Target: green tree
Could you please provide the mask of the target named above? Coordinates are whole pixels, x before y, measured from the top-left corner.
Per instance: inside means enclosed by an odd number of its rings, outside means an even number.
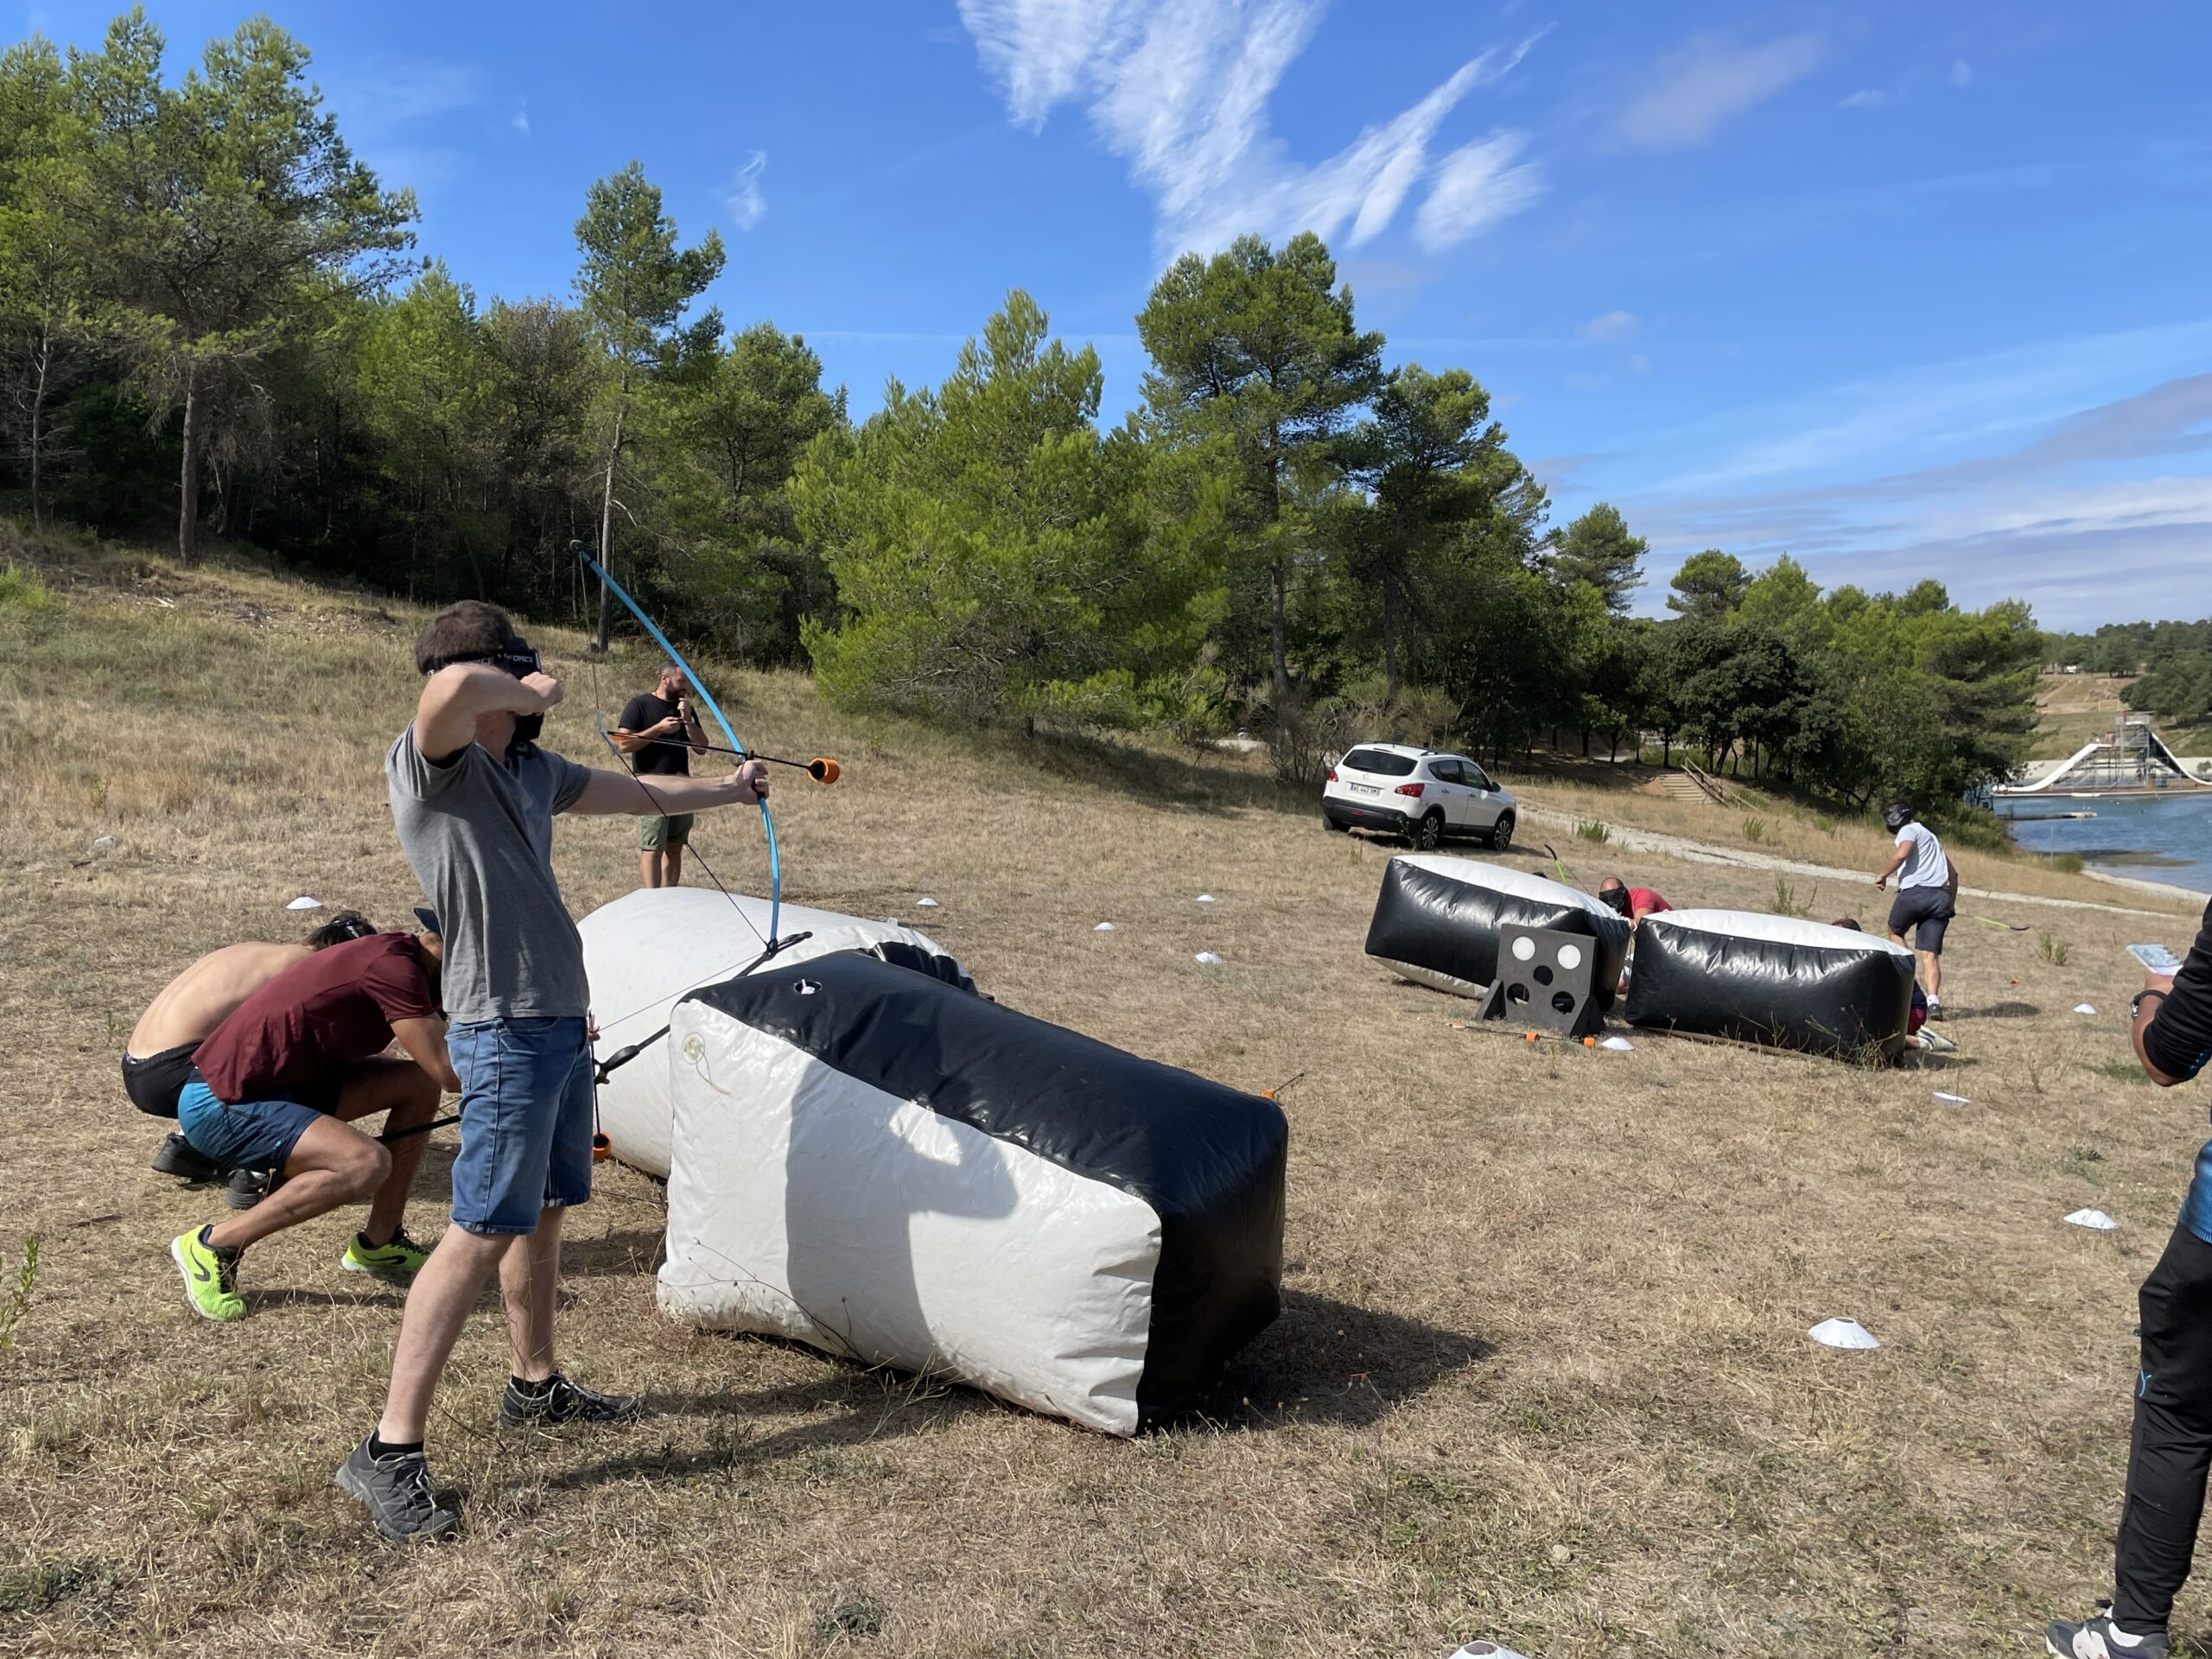
[[[1214,445],[1239,480],[1233,531],[1240,550],[1265,586],[1270,683],[1277,709],[1287,707],[1292,693],[1287,648],[1287,614],[1300,524],[1290,509],[1299,472],[1325,474],[1332,469],[1334,442],[1379,385],[1381,335],[1356,331],[1351,290],[1337,285],[1336,266],[1321,238],[1304,232],[1277,251],[1259,238],[1247,236],[1210,260],[1185,253],[1160,278],[1136,323],[1153,364],[1143,382],[1150,416],[1172,442]]]
[[[1732,613],[1742,601],[1749,583],[1748,575],[1738,559],[1720,550],[1710,549],[1688,558],[1671,582],[1672,592],[1667,601],[1668,608],[1691,618],[1714,621]]]
[[[679,248],[675,221],[664,213],[661,191],[646,180],[641,164],[633,160],[619,173],[594,183],[575,233],[584,258],[575,284],[583,311],[611,361],[599,540],[600,563],[610,569],[616,482],[634,401],[642,386],[714,350],[722,331],[719,312],[710,308],[687,328],[682,322],[685,312],[721,272],[726,257],[719,234],[712,230],[692,249]],[[611,593],[602,590],[595,643],[604,650],[612,625]]]
[[[472,291],[454,282],[441,263],[422,275],[402,298],[377,308],[357,357],[359,389],[408,540],[410,573],[422,567],[426,535],[434,559],[457,553],[479,598],[491,594],[486,556],[501,532],[494,505],[491,365]]]
[[[1573,521],[1559,535],[1550,551],[1548,562],[1555,576],[1564,583],[1586,582],[1598,590],[1609,611],[1617,616],[1626,614],[1630,594],[1642,581],[1641,560],[1648,550],[1647,540],[1631,534],[1623,516],[1610,504],[1600,502]]]
[[[1046,314],[1017,289],[935,392],[889,385],[885,407],[848,442],[834,432],[817,440],[791,484],[800,529],[823,550],[848,613],[839,625],[810,624],[805,639],[823,690],[845,705],[885,705],[965,721],[1019,717],[1030,730],[1040,714],[1097,723],[1137,719],[1141,684],[1158,667],[1186,664],[1193,649],[1191,574],[1155,544],[1147,550],[1143,448],[1133,427],[1103,435],[1094,424],[1103,384],[1096,353],[1049,340]]]
[[[1433,375],[1414,363],[1390,372],[1374,397],[1371,416],[1349,435],[1338,454],[1350,474],[1368,490],[1372,510],[1351,515],[1346,536],[1351,575],[1372,609],[1383,656],[1385,708],[1395,708],[1400,695],[1403,637],[1421,588],[1422,568],[1444,547],[1459,540],[1455,531],[1470,520],[1494,510],[1501,459],[1517,472],[1520,467],[1503,448],[1505,433],[1489,416],[1490,395],[1462,368]]]
[[[496,590],[502,595],[544,602],[570,593],[575,571],[566,546],[582,537],[597,504],[587,416],[605,378],[606,364],[582,310],[547,297],[512,303],[494,302],[485,312],[480,330],[489,378],[488,436],[505,503],[505,522]]]
[[[70,208],[79,159],[78,130],[67,115],[63,66],[50,42],[36,38],[0,54],[0,334],[7,351],[8,400],[27,467],[34,526],[44,527],[46,502],[45,472],[53,406],[67,390],[86,334],[85,300],[89,250]]]
[[[372,172],[354,159],[305,76],[309,54],[295,38],[263,17],[207,46],[200,65],[173,86],[162,79],[163,37],[139,8],[115,21],[99,54],[71,54],[67,96],[83,131],[81,166],[73,170],[70,207],[86,239],[99,250],[99,296],[156,406],[181,410],[177,545],[187,563],[196,558],[200,494],[210,433],[239,401],[256,396],[251,371],[285,342],[310,328],[331,296],[377,290],[397,271],[397,254],[412,245],[413,194],[384,192]]]
[[[821,360],[802,339],[763,322],[737,334],[712,360],[676,383],[646,409],[662,458],[656,472],[665,534],[696,550],[677,590],[684,604],[727,645],[753,661],[798,661],[802,622],[830,609],[835,587],[818,554],[798,533],[787,486],[801,456],[818,435],[846,427],[845,392],[823,390]]]

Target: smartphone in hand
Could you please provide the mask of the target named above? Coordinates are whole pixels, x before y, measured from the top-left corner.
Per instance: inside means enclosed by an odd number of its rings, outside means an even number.
[[[2127,952],[2139,962],[2149,974],[2169,977],[2177,972],[2182,964],[2168,948],[2161,944],[2133,944],[2126,947]]]

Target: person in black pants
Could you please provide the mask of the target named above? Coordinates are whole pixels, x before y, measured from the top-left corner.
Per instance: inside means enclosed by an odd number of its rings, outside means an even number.
[[[2114,1599],[2106,1610],[2081,1623],[2054,1622],[2046,1630],[2048,1652],[2063,1659],[2163,1659],[2171,1650],[2167,1624],[2174,1599],[2190,1572],[2212,1461],[2212,1142],[2201,1150],[2177,1226],[2139,1294],[2141,1357],[2125,1498],[2117,1536]],[[2208,905],[2200,932],[2182,966],[2173,976],[2152,976],[2133,1000],[2133,1046],[2147,1076],[2164,1088],[2196,1077],[2212,1056],[2212,905]]]

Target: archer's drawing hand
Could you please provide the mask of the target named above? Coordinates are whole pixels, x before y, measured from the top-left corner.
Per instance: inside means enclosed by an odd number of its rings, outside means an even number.
[[[741,764],[731,776],[731,785],[737,804],[750,804],[766,800],[770,791],[766,763],[757,760],[748,760]]]
[[[541,701],[540,713],[549,710],[563,701],[564,691],[561,683],[553,676],[539,671],[524,677],[519,683],[525,689],[536,695]]]

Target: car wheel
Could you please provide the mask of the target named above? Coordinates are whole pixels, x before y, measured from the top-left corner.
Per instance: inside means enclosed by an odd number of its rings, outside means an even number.
[[[1325,831],[1338,833],[1346,833],[1348,827],[1335,821],[1325,812],[1321,816],[1322,825]]]
[[[1491,832],[1489,845],[1493,850],[1504,851],[1510,848],[1516,825],[1515,815],[1510,811],[1500,815]]]
[[[1409,838],[1416,849],[1424,852],[1433,852],[1441,846],[1443,839],[1444,822],[1441,813],[1433,811],[1421,818],[1411,832]]]

